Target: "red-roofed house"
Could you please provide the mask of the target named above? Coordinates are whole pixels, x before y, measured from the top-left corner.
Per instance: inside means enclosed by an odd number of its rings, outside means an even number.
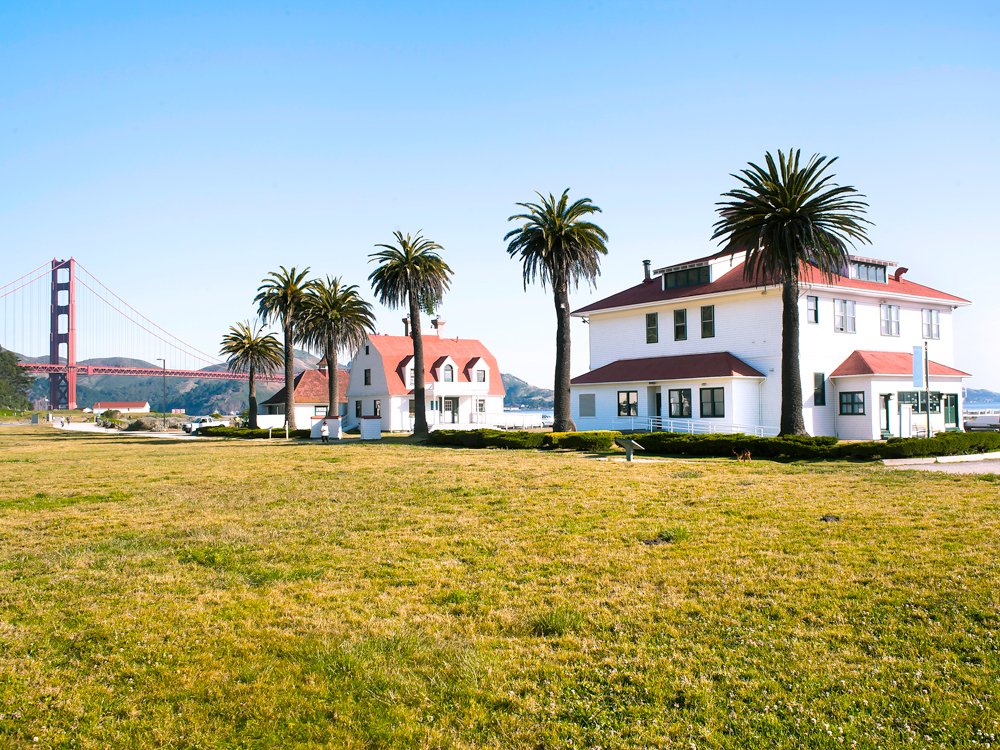
[[[109,410],[116,410],[124,414],[129,413],[150,413],[150,404],[147,402],[98,402],[93,405],[93,412],[99,414]]]
[[[326,360],[322,359],[318,364],[318,370],[305,370],[295,376],[294,387],[296,426],[300,429],[308,429],[313,421],[327,416],[328,398],[328,376]],[[266,400],[258,404],[258,426],[262,429],[283,427],[285,423],[285,389],[283,386],[279,391]],[[339,379],[339,411],[341,416],[345,415],[347,400],[346,396],[349,373],[341,368]]]
[[[491,352],[478,340],[442,337],[443,320],[438,319],[430,330],[423,333],[427,419],[429,427],[491,426],[501,422],[505,392],[499,367]],[[373,334],[369,337],[352,361],[351,376],[347,392],[348,412],[343,425],[350,428],[363,417],[380,416],[383,431],[411,431],[413,426],[414,401],[413,346],[410,337]]]
[[[780,418],[782,302],[780,286],[744,279],[744,252],[724,252],[651,271],[647,260],[643,282],[572,313],[589,321],[591,371],[571,381],[573,417],[579,429],[671,429],[695,432],[740,431],[776,435]],[[909,434],[925,425],[929,406],[932,431],[959,428],[963,372],[954,368],[952,312],[969,301],[902,278],[907,268],[888,273],[896,263],[852,256],[850,268],[831,282],[810,267],[800,278],[800,361],[805,425],[810,433],[858,440]],[[927,342],[930,356],[931,398],[917,396],[912,383],[912,350]]]

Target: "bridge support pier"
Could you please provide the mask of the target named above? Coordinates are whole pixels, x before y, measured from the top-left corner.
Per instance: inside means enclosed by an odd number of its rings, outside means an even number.
[[[61,345],[65,344],[65,354],[66,372],[49,372],[50,392],[49,400],[51,409],[76,409],[76,337],[75,314],[75,262],[71,257],[68,261],[52,259],[50,325],[50,365],[60,365],[63,354],[60,350]]]

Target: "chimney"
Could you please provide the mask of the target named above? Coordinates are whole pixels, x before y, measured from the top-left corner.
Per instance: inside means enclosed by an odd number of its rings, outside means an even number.
[[[909,270],[905,267],[900,267],[894,272],[893,277],[895,281],[899,282],[904,274]]]
[[[447,321],[439,315],[431,322],[432,327],[439,337],[442,336],[443,327]]]
[[[326,359],[324,356],[317,365],[317,369],[321,372],[325,372],[328,368],[328,364]]]
[[[651,260],[643,260],[644,276],[644,283],[650,283],[652,282],[650,269],[651,267]]]
[[[408,316],[402,319],[404,326],[404,336],[410,336],[409,326],[410,320]]]

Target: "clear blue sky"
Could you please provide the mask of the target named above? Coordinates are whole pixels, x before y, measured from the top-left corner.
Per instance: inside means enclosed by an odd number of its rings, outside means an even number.
[[[604,210],[599,219],[611,239],[596,293],[583,288],[572,300],[577,307],[638,282],[644,257],[660,265],[706,254],[718,195],[735,184],[729,174],[770,149],[794,147],[838,157],[837,177],[868,195],[874,227],[866,253],[910,267],[909,278],[973,300],[957,313],[956,365],[975,374],[969,385],[1000,390],[1000,284],[995,185],[1000,167],[1000,16],[997,3],[619,3],[585,2],[425,3],[86,3],[2,4],[0,12],[0,282],[7,282],[54,256],[75,256],[104,283],[180,338],[213,353],[229,324],[253,315],[252,297],[263,275],[283,263],[343,277],[369,293],[367,254],[396,229],[423,232],[441,244],[456,276],[442,308],[450,334],[480,338],[496,353],[502,369],[551,388],[556,324],[550,297],[535,287],[523,292],[519,267],[503,251],[508,216],[536,190],[591,197]],[[586,327],[574,324],[574,375],[588,368]],[[401,333],[400,313],[377,307],[380,332]]]

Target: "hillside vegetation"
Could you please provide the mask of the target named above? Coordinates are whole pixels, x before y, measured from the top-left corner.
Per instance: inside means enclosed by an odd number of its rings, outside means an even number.
[[[553,390],[541,388],[529,384],[525,381],[509,373],[503,373],[502,378],[506,393],[504,403],[505,407],[517,406],[521,408],[534,409],[551,409],[553,405]]]
[[[608,462],[575,453],[437,448],[390,443],[335,445],[278,441],[180,441],[66,433],[39,426],[0,429],[0,746],[14,748],[439,748],[984,748],[1000,733],[1000,627],[995,546],[1000,530],[999,478],[896,472],[871,467],[723,461]]]

